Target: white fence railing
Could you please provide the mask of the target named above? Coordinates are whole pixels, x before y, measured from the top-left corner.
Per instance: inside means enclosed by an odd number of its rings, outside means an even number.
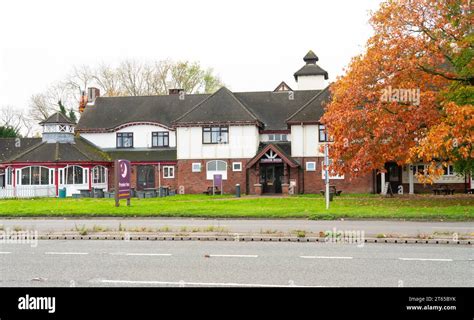
[[[10,187],[0,188],[0,199],[11,198],[25,198],[46,197],[56,197],[56,190],[55,186],[17,186],[15,187]]]

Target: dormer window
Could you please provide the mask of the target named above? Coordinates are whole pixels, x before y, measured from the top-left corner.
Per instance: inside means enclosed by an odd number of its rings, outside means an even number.
[[[117,148],[133,148],[133,133],[117,133],[117,145],[116,143]]]

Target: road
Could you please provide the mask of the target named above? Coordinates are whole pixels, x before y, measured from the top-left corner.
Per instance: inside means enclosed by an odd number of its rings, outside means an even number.
[[[12,228],[20,226],[24,230],[36,230],[41,233],[46,232],[59,232],[75,230],[76,226],[80,227],[84,226],[90,229],[96,226],[117,230],[120,226],[127,229],[140,228],[153,228],[157,229],[168,227],[175,231],[179,231],[184,227],[189,229],[196,228],[207,228],[211,226],[223,229],[232,233],[288,232],[296,230],[303,230],[316,233],[334,229],[364,231],[366,236],[374,236],[382,233],[416,237],[421,234],[446,233],[457,233],[461,235],[469,235],[474,234],[474,222],[426,222],[385,220],[381,221],[360,220],[356,221],[346,220],[318,221],[314,220],[290,220],[282,219],[276,220],[266,219],[262,220],[256,219],[190,219],[186,218],[176,219],[169,218],[127,219],[108,218],[96,219],[1,219],[0,224],[5,228]]]
[[[217,242],[207,241],[172,242],[156,241],[88,241],[39,241],[37,247],[25,244],[0,244],[0,286],[294,286],[451,286],[474,287],[474,252],[472,246],[376,244],[367,244],[362,247],[350,244],[318,243]]]

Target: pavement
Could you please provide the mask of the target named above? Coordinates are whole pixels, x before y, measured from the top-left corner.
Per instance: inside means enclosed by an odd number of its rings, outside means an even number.
[[[297,230],[303,230],[307,233],[319,234],[320,232],[331,231],[335,228],[340,231],[364,231],[366,237],[374,237],[381,234],[398,237],[420,237],[420,235],[435,235],[439,237],[451,237],[454,232],[460,237],[474,237],[474,222],[436,222],[384,220],[380,221],[368,220],[325,220],[247,219],[196,219],[182,218],[178,219],[172,218],[132,218],[122,219],[112,218],[90,219],[57,219],[39,218],[37,219],[0,219],[0,226],[4,228],[37,231],[42,234],[72,231],[83,228],[91,230],[97,228],[112,231],[124,230],[131,231],[140,229],[158,232],[165,230],[172,232],[193,232],[193,229],[218,231],[229,233],[252,234],[262,234],[293,233]]]
[[[349,244],[321,243],[218,242],[113,241],[78,240],[72,241],[56,240],[52,241],[44,240],[34,244],[0,244],[0,286],[20,287],[25,286],[191,286],[221,287],[236,286],[258,287],[267,286],[319,286],[323,287],[360,286],[418,287],[433,286],[474,287],[474,251],[472,246],[367,244],[361,247]]]

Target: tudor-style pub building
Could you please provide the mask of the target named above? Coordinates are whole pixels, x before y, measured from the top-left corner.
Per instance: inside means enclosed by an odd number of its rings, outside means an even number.
[[[249,194],[319,193],[324,187],[321,146],[330,142],[320,119],[329,100],[328,73],[318,65],[318,57],[310,50],[303,59],[305,63],[294,75],[298,88],[294,90],[283,81],[273,91],[253,92],[233,92],[224,87],[212,94],[184,94],[178,89],[170,90],[169,95],[128,97],[101,97],[98,88],[89,88],[80,105],[81,116],[77,125],[58,112],[41,123],[43,130],[42,138],[0,139],[0,197],[58,196],[58,189],[66,188],[68,197],[83,190],[98,188],[108,191],[113,188],[113,167],[115,159],[128,159],[132,165],[132,187],[139,191],[166,186],[180,193],[202,193],[212,186],[214,174],[222,175],[224,193],[234,193],[236,184],[241,186],[242,192]],[[430,187],[418,183],[414,174],[423,168],[423,163],[403,167],[387,161],[385,174],[373,172],[357,177],[330,175],[331,184],[346,193],[376,193],[387,181],[395,192],[402,186],[404,193],[430,192]],[[474,186],[471,177],[459,176],[449,167],[437,183],[448,184],[460,192]]]

